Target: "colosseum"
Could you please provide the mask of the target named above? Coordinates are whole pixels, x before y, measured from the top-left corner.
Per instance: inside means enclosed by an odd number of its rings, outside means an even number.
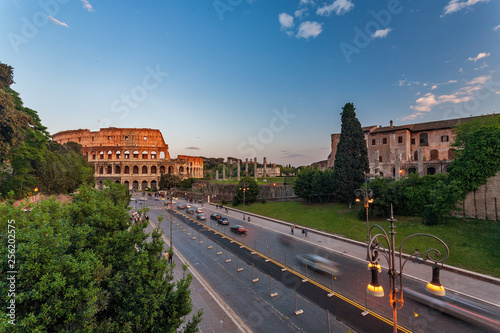
[[[136,189],[157,188],[161,174],[167,173],[175,175],[182,179],[189,178],[203,178],[203,158],[183,155],[178,155],[177,159],[171,159],[168,148],[160,131],[156,129],[118,128],[111,127],[92,132],[88,129],[71,130],[59,132],[53,135],[53,140],[61,144],[72,141],[82,145],[82,152],[95,169],[95,181],[97,187],[101,187],[106,179],[117,183],[125,184],[129,189]]]

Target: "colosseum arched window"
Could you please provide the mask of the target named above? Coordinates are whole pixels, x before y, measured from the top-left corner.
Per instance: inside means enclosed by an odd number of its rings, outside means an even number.
[[[148,182],[147,181],[143,181],[141,187],[142,190],[145,190],[148,186]]]
[[[151,188],[154,190],[158,189],[157,188],[157,182],[154,180],[152,180],[151,183]]]
[[[179,173],[182,174],[184,173],[184,168],[185,167],[181,166],[179,168]]]
[[[121,153],[122,152],[118,151],[116,153],[116,159],[120,159],[121,155]]]
[[[108,159],[112,159],[112,151],[108,151]]]
[[[151,154],[151,159],[156,159],[157,158],[157,154],[156,151],[152,151]]]
[[[103,166],[100,166],[99,169],[99,174],[103,174],[104,170],[103,172]]]
[[[133,158],[139,158],[139,152],[138,151],[134,151],[133,154]]]
[[[138,166],[134,166],[133,169],[133,174],[139,174],[139,170]]]
[[[168,172],[169,174],[173,174],[174,172],[174,167],[173,166],[169,166],[168,168]]]
[[[100,155],[100,159],[104,159],[104,151],[102,151],[98,154]]]
[[[125,151],[124,153],[125,159],[129,159],[130,157],[130,152],[129,151]]]
[[[147,159],[148,157],[148,152],[147,151],[143,151],[142,154],[142,159]]]
[[[129,166],[125,166],[124,169],[124,174],[130,174],[130,171]]]
[[[160,155],[160,159],[165,159],[165,155],[166,156],[164,151],[161,151],[159,157]]]
[[[106,173],[108,174],[112,174],[112,166],[108,165],[106,169],[107,169]]]
[[[121,167],[118,165],[116,165],[115,168],[115,174],[121,174]]]
[[[151,174],[156,174],[157,173],[157,169],[156,166],[152,166],[151,169]]]
[[[133,188],[134,190],[138,190],[139,189],[139,185],[138,181],[133,181]]]
[[[142,169],[142,174],[147,174],[148,172],[147,166],[143,166]]]
[[[165,167],[164,166],[160,166],[160,173],[163,174],[165,173]]]

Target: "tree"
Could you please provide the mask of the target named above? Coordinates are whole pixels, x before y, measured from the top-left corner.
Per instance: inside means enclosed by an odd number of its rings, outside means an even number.
[[[11,205],[0,204],[0,213],[4,218],[0,220],[0,230],[8,230],[8,223],[15,224],[16,236],[16,268],[22,278],[16,286],[16,327],[23,332],[178,332],[183,326],[183,332],[196,332],[202,313],[196,313],[188,322],[187,317],[192,309],[189,287],[192,279],[190,273],[174,282],[172,266],[157,255],[163,250],[164,244],[158,229],[149,234],[144,231],[145,227],[128,224],[129,215],[127,210],[128,196],[123,195],[126,190],[123,185],[110,183],[102,190],[82,186],[70,204],[63,205],[51,200],[44,200],[25,211],[23,207],[15,208]],[[0,274],[6,277],[8,246],[7,237],[1,237],[0,256]],[[0,286],[0,298],[5,305],[8,300],[8,284],[3,282]],[[0,331],[7,331],[9,317],[2,315],[0,319]]]
[[[342,109],[341,117],[342,121],[340,139],[337,148],[334,165],[334,173],[333,177],[340,200],[348,202],[350,209],[354,198],[354,193],[355,189],[359,188],[365,180],[366,174],[369,170],[369,165],[367,148],[363,132],[359,120],[356,118],[355,109],[352,103],[347,103]]]
[[[500,116],[498,115],[489,119],[489,123],[484,125],[481,121],[463,124],[457,128],[457,136],[454,145],[459,148],[456,152],[456,158],[449,167],[449,177],[453,180],[457,181],[462,191],[461,199],[464,199],[468,192],[476,190],[481,185],[485,184],[487,179],[495,175],[500,169]]]
[[[313,184],[314,170],[310,167],[303,167],[298,173],[294,181],[293,189],[295,194],[299,197],[306,200],[309,203],[311,203],[314,196],[313,188]]]
[[[180,185],[181,181],[179,177],[175,175],[169,174],[161,174],[159,184],[159,188],[162,189],[170,189],[179,185]]]
[[[245,197],[245,204],[250,203],[255,201],[260,191],[259,186],[255,180],[249,177],[244,177],[236,186],[236,193],[234,196],[232,201],[233,205],[237,205],[243,202],[243,197]],[[245,195],[243,195],[243,189],[245,189]]]

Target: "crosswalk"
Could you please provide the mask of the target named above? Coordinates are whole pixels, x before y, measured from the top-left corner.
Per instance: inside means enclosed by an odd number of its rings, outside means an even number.
[[[151,209],[149,210],[162,210],[163,208],[163,206],[147,206]]]

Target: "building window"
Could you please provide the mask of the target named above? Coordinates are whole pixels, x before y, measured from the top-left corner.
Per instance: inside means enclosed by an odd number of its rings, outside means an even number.
[[[104,159],[104,153],[102,150],[100,153],[100,159]]]
[[[403,143],[403,137],[402,136],[398,136],[398,142],[399,144]]]
[[[152,151],[154,152],[151,152],[151,159],[156,159],[157,155],[156,157],[156,151]]]
[[[122,152],[118,151],[116,153],[116,159],[120,159],[121,153]]]
[[[415,145],[415,138],[412,138],[411,140],[411,144],[414,145]]]
[[[139,173],[139,169],[138,166],[134,166],[133,169],[133,174],[138,174]]]
[[[112,151],[108,151],[108,159],[112,159]]]
[[[125,140],[128,140],[130,138],[127,136],[125,136]]]
[[[108,136],[108,140],[111,140],[111,136]]]
[[[438,150],[434,149],[430,151],[430,159],[433,160],[438,160],[439,158]]]
[[[92,141],[94,141],[94,137],[92,137]]]
[[[143,139],[144,139],[145,142],[147,139],[147,137],[145,135]]]
[[[383,144],[387,144],[387,138],[383,138]]]
[[[129,151],[125,151],[124,155],[125,153],[125,159],[129,159],[129,153],[130,155]]]
[[[139,154],[139,152],[138,151],[134,151],[133,154],[133,158],[138,158]]]
[[[142,154],[142,159],[147,159],[148,157],[148,152],[147,151],[143,151]]]
[[[96,154],[93,154],[92,157],[93,160],[97,159],[96,158]]]
[[[372,139],[372,145],[376,145],[376,140],[374,139]]]
[[[147,174],[148,172],[147,166],[143,166],[142,169],[142,174]]]
[[[383,162],[383,157],[381,156],[379,156],[379,162]]]
[[[426,133],[421,133],[420,136],[420,146],[428,146],[428,134]]]
[[[445,135],[446,136],[441,136],[441,142],[448,142],[449,140],[449,136]]]

